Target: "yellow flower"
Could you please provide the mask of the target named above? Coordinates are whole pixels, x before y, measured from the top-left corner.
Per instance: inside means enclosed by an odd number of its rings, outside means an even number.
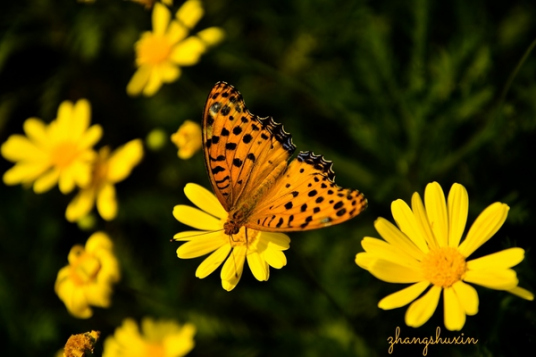
[[[498,202],[491,204],[478,216],[461,243],[468,215],[468,194],[463,186],[455,183],[450,190],[447,203],[441,187],[436,181],[427,185],[424,198],[425,206],[418,193],[413,193],[411,209],[404,201],[399,199],[392,203],[391,209],[398,228],[385,219],[380,217],[375,221],[375,228],[384,240],[366,237],[361,241],[365,252],[356,254],[356,263],[379,279],[392,283],[412,283],[412,285],[382,299],[378,306],[383,309],[391,309],[404,306],[413,301],[405,315],[406,325],[413,327],[420,327],[433,315],[443,291],[444,321],[447,330],[461,330],[465,323],[466,315],[475,315],[478,311],[479,300],[476,289],[467,283],[473,283],[492,289],[508,291],[528,300],[533,300],[533,294],[518,286],[518,281],[515,271],[510,268],[521,262],[524,257],[524,250],[520,248],[511,248],[479,258],[467,261],[468,257],[495,234],[506,220],[509,208],[506,204]],[[431,287],[424,295],[417,299],[430,285]]]
[[[15,166],[5,172],[3,179],[5,184],[9,185],[34,183],[33,187],[36,193],[41,193],[51,189],[58,181],[60,191],[65,194],[71,192],[76,185],[83,187],[89,184],[91,177],[91,166],[97,154],[91,148],[102,136],[102,128],[98,125],[90,126],[90,105],[87,100],[81,99],[74,104],[68,101],[62,102],[59,107],[57,118],[48,125],[36,118],[29,118],[24,123],[24,130],[27,136],[15,134],[10,136],[1,148],[2,155],[8,160],[16,162]]]
[[[262,232],[242,227],[237,235],[229,236],[223,232],[223,226],[227,219],[227,213],[217,199],[211,192],[196,184],[190,183],[185,186],[184,191],[188,199],[200,209],[184,205],[174,206],[173,215],[179,222],[200,230],[180,232],[173,237],[176,241],[188,241],[177,249],[178,257],[184,259],[195,258],[213,252],[201,263],[196,272],[196,276],[202,279],[209,275],[215,270],[226,260],[221,271],[222,286],[225,290],[230,291],[235,288],[241,277],[246,259],[255,278],[260,281],[266,281],[269,277],[269,266],[279,269],[286,265],[286,258],[283,251],[289,248],[290,240],[288,236],[282,233]]]
[[[136,139],[131,141],[119,148],[111,154],[109,147],[103,147],[100,151],[97,159],[94,164],[92,178],[90,184],[85,188],[81,189],[78,194],[67,207],[66,214],[67,220],[73,222],[86,216],[91,210],[96,202],[99,213],[104,220],[110,220],[114,219],[117,213],[117,204],[114,184],[124,180],[130,173],[134,166],[138,164],[143,155],[143,145],[141,139]]]
[[[195,65],[207,48],[220,42],[224,36],[224,32],[220,28],[212,27],[201,31],[194,36],[187,37],[189,32],[204,14],[200,0],[187,0],[176,13],[176,19],[171,20],[171,13],[166,6],[158,2],[154,6],[152,16],[153,31],[144,32],[139,40],[135,45],[137,70],[127,86],[127,93],[132,96],[142,93],[147,96],[154,95],[164,83],[170,83],[178,79],[181,73],[180,67]]]
[[[125,356],[134,357],[178,357],[183,356],[190,352],[194,346],[194,342],[193,337],[195,333],[195,326],[188,323],[181,326],[177,323],[173,321],[155,321],[150,318],[143,318],[141,325],[141,333],[135,321],[131,319],[125,319],[121,327],[117,328],[114,335],[107,338],[104,343],[103,357],[121,357]]]
[[[186,120],[179,128],[176,133],[171,135],[171,141],[177,146],[178,150],[178,157],[182,159],[188,159],[192,157],[197,151],[201,149],[202,145],[202,138],[201,129],[200,125],[190,120]]]
[[[93,312],[89,305],[106,308],[111,305],[112,284],[116,283],[120,278],[119,266],[116,258],[113,253],[113,244],[109,237],[103,232],[97,232],[90,236],[86,243],[85,248],[80,245],[75,245],[71,250],[68,257],[69,265],[61,269],[58,273],[55,285],[55,291],[58,296],[64,303],[69,312],[74,316],[78,318],[88,318],[92,316]]]

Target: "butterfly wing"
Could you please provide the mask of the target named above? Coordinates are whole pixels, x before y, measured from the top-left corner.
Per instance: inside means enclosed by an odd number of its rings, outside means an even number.
[[[213,88],[209,95],[204,109],[203,126],[203,141],[206,166],[214,192],[226,211],[230,211],[244,201],[251,199],[251,195],[259,191],[266,182],[273,184],[286,169],[289,158],[295,150],[290,134],[285,132],[282,125],[274,121],[271,117],[261,118],[249,112],[241,95],[233,86],[224,82],[218,82]]]
[[[316,229],[336,224],[341,223],[357,215],[367,207],[367,201],[363,194],[356,190],[348,189],[337,186],[334,181],[334,173],[332,169],[332,162],[310,152],[301,152],[290,164],[285,173],[280,176],[277,182],[258,204],[245,226],[256,230],[282,232]]]

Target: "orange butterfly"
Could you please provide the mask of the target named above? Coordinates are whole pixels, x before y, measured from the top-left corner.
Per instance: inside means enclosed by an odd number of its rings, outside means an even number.
[[[296,148],[292,141],[290,134],[284,131],[282,124],[276,122],[270,117],[262,118],[249,112],[241,95],[232,85],[218,81],[209,94],[204,110],[203,125],[203,141],[206,166],[214,192],[228,214],[228,218],[224,226],[225,233],[229,235],[237,234],[242,226],[261,231],[284,232],[316,229],[343,222],[357,215],[367,207],[367,201],[362,193],[356,190],[341,188],[334,183],[334,174],[331,162],[311,152],[300,152],[296,158],[289,163],[289,159]]]

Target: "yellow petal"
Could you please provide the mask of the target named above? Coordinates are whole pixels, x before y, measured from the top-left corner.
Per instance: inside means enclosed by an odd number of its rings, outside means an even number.
[[[278,269],[280,269],[287,264],[287,260],[285,254],[281,251],[279,250],[269,249],[265,251],[264,251],[262,256],[266,263],[272,267]]]
[[[271,250],[285,250],[289,249],[290,245],[290,239],[287,235],[282,233],[268,232],[260,232],[260,236],[259,239],[268,240],[268,248]]]
[[[429,249],[425,239],[414,215],[409,206],[402,200],[399,199],[392,202],[391,207],[392,214],[395,221],[402,232],[406,234],[407,237],[411,239],[414,244],[422,251],[426,253],[430,250]]]
[[[202,210],[223,221],[227,219],[228,214],[222,206],[214,194],[205,188],[201,186],[194,183],[187,183],[184,188],[184,192],[187,198],[194,204]],[[224,225],[221,222],[220,225]]]
[[[496,202],[487,207],[477,218],[469,230],[465,240],[459,245],[459,250],[462,255],[467,258],[477,249],[486,242],[496,233],[506,220],[508,213],[509,207],[505,204],[498,202]]]
[[[169,25],[168,31],[166,36],[170,44],[175,44],[183,39],[187,36],[189,31],[187,27],[180,23],[172,20]]]
[[[174,81],[178,79],[181,73],[181,70],[174,64],[170,62],[164,62],[159,65],[155,67],[155,72],[158,72],[158,76],[161,80],[161,81],[165,83],[169,83]]]
[[[92,234],[88,239],[86,243],[85,248],[87,252],[94,252],[98,250],[102,249],[110,251],[113,249],[113,243],[109,236],[105,232],[99,231]]]
[[[241,277],[246,257],[247,251],[247,247],[243,246],[236,246],[231,252],[231,253],[223,266],[219,277],[223,280],[231,280],[236,279]]]
[[[23,126],[27,137],[36,145],[40,147],[46,147],[49,145],[46,125],[43,121],[37,118],[29,118],[24,122]]]
[[[442,288],[436,286],[432,286],[430,290],[422,297],[411,304],[406,313],[405,317],[405,321],[408,326],[413,327],[419,327],[429,320],[435,311],[437,306]]]
[[[269,267],[265,260],[261,256],[258,252],[254,252],[247,255],[247,259],[248,265],[254,276],[258,281],[267,281],[269,277]]]
[[[211,274],[214,270],[218,268],[227,257],[231,251],[231,247],[228,243],[219,248],[215,251],[202,262],[199,266],[196,271],[196,277],[202,279]]]
[[[155,35],[163,36],[167,29],[171,18],[171,14],[168,8],[159,2],[156,2],[153,9],[152,18],[153,31]]]
[[[60,172],[56,169],[55,168],[42,175],[35,181],[34,186],[34,191],[37,193],[42,193],[47,191],[51,189],[58,181],[60,177]]]
[[[451,247],[458,247],[459,243],[464,232],[468,214],[469,200],[465,187],[456,183],[452,185],[452,186],[449,192],[448,201],[448,208],[449,232],[448,245]]]
[[[381,280],[392,283],[413,283],[418,282],[423,280],[423,277],[421,271],[390,262],[380,259],[376,259],[368,268],[368,269],[372,275]]]
[[[428,219],[434,236],[440,247],[444,247],[447,246],[448,232],[448,223],[447,208],[445,200],[445,196],[441,187],[437,182],[433,182],[428,184],[425,190],[425,206]]]
[[[499,290],[510,290],[516,287],[518,283],[517,275],[514,270],[510,269],[489,269],[487,270],[468,270],[463,278],[464,281],[480,285],[489,288]]]
[[[50,139],[54,141],[61,141],[69,139],[69,132],[72,128],[71,129],[73,107],[73,103],[69,101],[63,101],[58,108],[58,111],[56,120],[50,124],[49,128],[51,137]]]
[[[364,237],[361,243],[364,250],[377,258],[389,261],[398,264],[411,268],[417,268],[419,265],[419,261],[407,254],[403,251],[388,243],[382,240],[376,238],[368,237]]]
[[[201,1],[197,0],[188,0],[179,8],[176,14],[176,19],[181,23],[188,28],[193,28],[202,17],[204,15],[204,11],[202,7]]]
[[[20,162],[5,172],[3,176],[3,180],[6,185],[15,185],[21,183],[29,183],[35,180],[49,169],[50,165],[45,161],[43,162],[36,162],[28,163]],[[43,191],[35,191],[38,193],[44,192],[52,187],[57,181]]]
[[[163,84],[163,82],[159,72],[156,68],[153,68],[150,73],[147,83],[143,89],[143,90],[142,94],[148,97],[153,95],[160,89]]]
[[[521,248],[514,247],[479,258],[472,260],[467,262],[467,269],[472,270],[486,269],[503,268],[510,268],[516,265],[521,262],[524,258],[524,250]]]
[[[452,285],[452,287],[458,298],[466,314],[471,316],[477,314],[479,305],[479,299],[477,291],[470,284],[466,284],[462,281],[458,281]]]
[[[80,99],[75,103],[73,107],[71,120],[70,138],[75,140],[81,137],[85,133],[88,128],[90,123],[91,111],[90,103],[85,99]]]
[[[181,245],[177,250],[177,256],[182,259],[187,259],[200,257],[212,252],[218,249],[222,246],[226,244],[225,240],[221,239],[222,237],[215,238],[214,236],[209,234],[210,235],[201,236],[191,240],[188,242]]]
[[[445,288],[443,293],[444,303],[444,319],[445,327],[449,330],[454,331],[458,331],[462,329],[465,323],[466,317],[465,312],[458,297],[452,288]]]
[[[69,204],[66,210],[66,217],[69,222],[74,222],[86,216],[90,212],[94,205],[95,197],[95,193],[93,189],[82,189]]]
[[[377,257],[372,255],[372,254],[362,252],[357,254],[356,253],[355,262],[356,264],[363,269],[368,270],[370,270],[370,268],[374,262],[379,259]]]
[[[421,281],[399,291],[395,293],[388,295],[378,302],[378,307],[382,309],[387,310],[398,308],[407,305],[421,295],[421,293],[431,284],[427,281]]]
[[[102,128],[100,125],[96,124],[97,125],[92,125],[82,136],[79,142],[78,143],[78,147],[81,148],[91,148],[99,141],[102,136],[102,132],[103,132]],[[95,156],[96,154],[92,152],[91,156]]]
[[[508,292],[515,295],[527,300],[532,301],[534,300],[534,294],[527,290],[518,286],[514,288],[509,290],[508,291]]]
[[[102,218],[108,221],[112,220],[116,217],[117,213],[117,204],[115,187],[111,184],[106,184],[97,192],[97,207],[98,211]]]
[[[198,37],[208,46],[212,46],[221,42],[225,37],[225,33],[221,28],[217,27],[210,27],[199,32],[195,35]]]
[[[144,66],[139,67],[129,82],[126,90],[128,95],[133,96],[139,95],[148,82],[151,75],[152,70],[152,66],[146,65],[142,65]]]
[[[10,161],[15,162],[24,160],[25,161],[35,162],[40,161],[48,161],[48,156],[42,149],[38,147],[24,136],[18,134],[14,134],[9,137],[7,141],[2,144],[1,149],[1,153],[4,158]]]
[[[424,253],[403,233],[395,226],[384,218],[380,217],[373,223],[380,236],[396,248],[404,252],[414,258],[420,261],[424,257]]]
[[[207,46],[200,38],[196,37],[189,37],[184,40],[176,45],[174,47],[170,55],[170,60],[174,63],[180,66],[191,66],[195,64],[199,61],[200,56],[207,50]]]
[[[228,238],[222,231],[210,232],[205,231],[201,231],[195,230],[197,231],[186,231],[180,232],[174,235],[174,240],[179,241],[189,241],[195,239],[199,237],[202,237],[210,235],[213,239],[219,239],[223,241],[225,239],[223,238]]]
[[[139,163],[143,156],[143,144],[141,139],[135,139],[116,149],[111,155],[108,161],[107,179],[109,182],[116,183],[125,179],[131,172],[134,167]]]
[[[425,239],[429,248],[438,248],[439,246],[434,236],[430,226],[424,205],[420,196],[416,191],[412,196],[412,210],[415,216],[417,223],[422,235]]]
[[[176,205],[173,210],[173,216],[180,222],[194,228],[202,230],[211,231],[223,231],[223,222],[220,220],[198,209],[189,206],[183,205]]]

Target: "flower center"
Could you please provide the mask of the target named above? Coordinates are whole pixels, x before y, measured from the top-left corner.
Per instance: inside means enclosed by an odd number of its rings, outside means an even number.
[[[95,280],[100,270],[101,266],[100,261],[93,255],[84,251],[84,249],[81,245],[77,247],[73,247],[73,249],[76,249],[75,254],[77,257],[76,261],[71,264],[71,276],[73,281],[78,285],[84,285],[89,283]]]
[[[229,238],[230,245],[233,247],[246,245],[249,251],[256,250],[256,246],[258,242],[259,231],[251,229],[245,227],[241,227],[238,233],[231,235]]]
[[[162,357],[166,356],[164,345],[155,343],[151,344],[152,343],[147,343],[145,347],[146,352],[143,356]]]
[[[139,65],[145,64],[156,65],[161,63],[167,60],[171,52],[172,47],[168,40],[164,37],[155,35],[151,33],[148,33],[140,39],[136,47],[137,55],[137,61]]]
[[[51,153],[51,161],[53,165],[60,169],[68,167],[75,159],[78,155],[78,152],[76,144],[72,142],[63,142],[54,148]]]
[[[424,258],[421,263],[422,269],[425,279],[436,285],[444,288],[452,286],[457,281],[461,280],[466,270],[466,264],[465,259],[457,249],[452,247],[442,247],[442,248],[431,250]]]

